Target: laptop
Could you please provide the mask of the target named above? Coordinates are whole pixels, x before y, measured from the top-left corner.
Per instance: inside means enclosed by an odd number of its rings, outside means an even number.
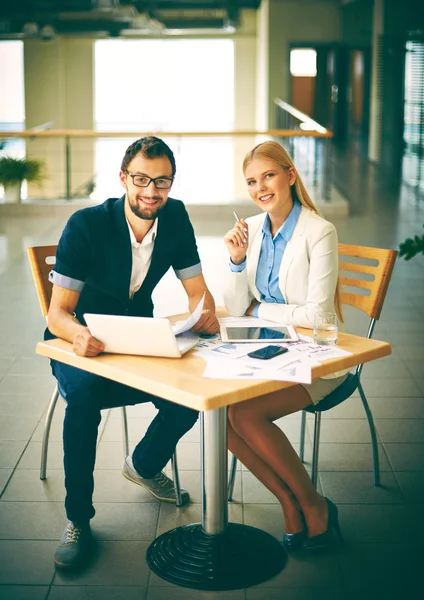
[[[180,357],[196,345],[199,340],[198,335],[188,332],[176,337],[169,319],[163,318],[154,318],[93,314],[83,314],[91,334],[105,345],[104,352],[135,355],[163,357]]]

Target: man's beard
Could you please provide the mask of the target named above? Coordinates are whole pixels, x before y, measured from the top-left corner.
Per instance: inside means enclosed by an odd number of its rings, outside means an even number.
[[[161,202],[155,205],[150,208],[140,208],[137,199],[130,199],[128,195],[128,203],[131,210],[138,218],[145,220],[153,220],[157,218],[159,212],[163,209],[164,205],[165,205],[161,197]]]

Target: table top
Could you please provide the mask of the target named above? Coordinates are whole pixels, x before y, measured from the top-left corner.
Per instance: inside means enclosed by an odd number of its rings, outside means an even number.
[[[194,409],[203,411],[219,408],[295,385],[297,383],[265,380],[258,381],[202,378],[206,360],[195,355],[190,351],[181,358],[163,358],[113,354],[104,354],[93,358],[79,357],[73,353],[71,344],[60,339],[37,343],[36,353],[44,356],[104,377]],[[340,332],[337,346],[353,354],[328,361],[312,369],[312,379],[314,379],[392,354],[389,343]],[[311,336],[311,330],[296,328],[299,333]]]

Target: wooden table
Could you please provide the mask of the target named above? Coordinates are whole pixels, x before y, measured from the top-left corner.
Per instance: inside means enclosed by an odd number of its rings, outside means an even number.
[[[272,536],[256,528],[228,522],[227,479],[227,406],[294,385],[293,382],[203,379],[204,359],[194,356],[192,351],[180,359],[105,354],[94,358],[77,357],[73,352],[71,344],[58,339],[38,343],[36,353],[200,411],[201,415],[202,487],[202,523],[180,527],[162,534],[152,543],[147,552],[147,561],[152,570],[167,581],[191,588],[209,590],[238,589],[261,583],[280,572],[286,563],[286,554],[281,544]],[[340,333],[337,346],[353,354],[332,360],[313,368],[312,375],[313,379],[391,354],[391,348],[388,343]],[[299,333],[311,335],[311,331],[298,329]]]

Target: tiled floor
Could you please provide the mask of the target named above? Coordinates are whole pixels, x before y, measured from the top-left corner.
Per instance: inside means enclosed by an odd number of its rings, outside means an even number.
[[[34,355],[35,342],[42,337],[43,326],[25,252],[28,245],[56,243],[65,221],[59,218],[0,218],[0,544],[0,597],[5,600],[143,600],[227,598],[233,600],[353,600],[408,598],[419,598],[420,569],[423,563],[424,440],[424,257],[417,257],[409,263],[398,260],[383,313],[374,335],[393,344],[393,355],[365,367],[362,380],[375,417],[380,443],[382,486],[377,488],[372,485],[371,447],[364,413],[357,395],[324,416],[320,452],[320,482],[323,491],[338,504],[346,544],[319,556],[301,552],[290,557],[287,568],[276,578],[252,589],[231,592],[207,593],[171,586],[148,571],[144,554],[151,540],[159,533],[181,524],[200,520],[199,430],[197,426],[178,444],[182,484],[192,493],[193,505],[179,510],[158,501],[120,476],[123,459],[119,411],[112,411],[103,415],[97,460],[95,499],[97,514],[92,524],[99,544],[96,558],[88,571],[72,575],[55,572],[52,556],[64,525],[61,427],[63,404],[58,405],[51,434],[47,482],[41,482],[38,477],[43,417],[54,384],[47,361]],[[422,234],[424,209],[405,193],[400,200],[368,169],[365,180],[356,181],[353,217],[336,224],[341,242],[396,248],[406,235]],[[282,512],[272,496],[243,468],[237,478],[234,502],[230,506],[230,520],[255,525],[280,538],[283,530]],[[194,220],[206,277],[218,303],[222,303],[221,282],[227,261],[222,236],[232,223],[232,216],[220,205],[214,218]],[[156,290],[157,314],[179,312],[186,309],[184,294],[170,273]],[[152,406],[130,407],[130,439],[133,444],[142,436],[153,413]],[[280,421],[292,442],[297,443],[299,418],[295,416]],[[366,320],[348,311],[347,330],[365,334]],[[173,305],[167,301],[172,288]]]

